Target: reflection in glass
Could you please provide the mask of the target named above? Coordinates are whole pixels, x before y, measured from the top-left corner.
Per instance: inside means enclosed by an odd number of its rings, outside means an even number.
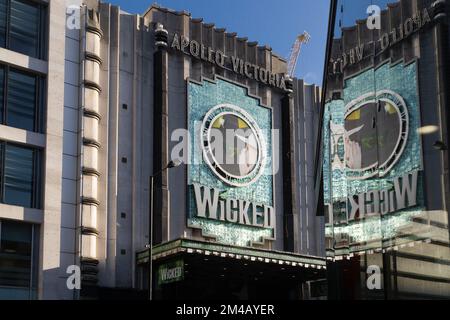
[[[340,38],[342,33],[342,28],[354,26],[357,20],[365,19],[369,16],[368,12],[367,12],[370,6],[376,5],[382,9],[386,8],[388,3],[392,3],[396,1],[392,0],[338,0],[334,37],[336,38]]]
[[[33,207],[33,174],[34,152],[32,149],[20,147],[12,145],[7,145],[5,152],[4,186],[4,202],[8,204],[21,206],[30,208]]]
[[[28,287],[30,283],[31,273],[32,232],[31,231],[31,225],[17,223],[6,221],[2,221],[1,226],[0,267],[0,286]]]
[[[438,49],[433,41],[433,27],[426,24],[415,28],[410,36],[390,44],[389,50],[381,51],[380,38],[392,31],[392,26],[402,26],[408,21],[417,21],[431,13],[430,2],[371,0],[336,0],[335,24],[330,45],[323,116],[323,155],[324,201],[327,220],[326,233],[330,297],[340,299],[433,299],[450,297],[450,255],[448,199],[448,176],[445,172],[444,155],[432,145],[446,134],[438,118],[442,112],[434,94],[438,91],[431,80],[446,77],[440,74],[435,53]],[[362,19],[367,18],[369,5],[378,5],[381,10],[381,30],[370,29]],[[367,283],[369,270],[380,270],[380,288],[370,288]],[[404,178],[414,173],[418,174],[417,185]],[[414,199],[410,207],[400,205]],[[362,45],[359,57],[357,48]],[[426,96],[426,105],[421,99]],[[370,46],[375,42],[379,47]]]
[[[387,163],[398,147],[399,137],[401,133],[400,123],[401,124],[399,111],[392,103],[385,101],[379,101],[378,103],[372,102],[363,105],[346,116],[345,121],[345,144],[346,164],[348,168],[353,170],[366,169]]]
[[[0,45],[1,47],[5,47],[6,45],[6,35],[7,15],[7,0],[0,0]]]
[[[17,71],[9,70],[8,89],[7,125],[31,131],[35,131],[35,124],[37,105],[36,97],[37,87],[37,80],[35,76],[30,75]]]
[[[4,110],[4,78],[5,74],[4,69],[3,67],[0,67],[0,124],[4,123],[3,122]]]
[[[10,49],[34,57],[38,56],[39,44],[39,22],[40,18],[38,5],[31,4],[31,3],[18,0],[11,0],[10,32]]]
[[[0,223],[0,299],[29,299],[34,297],[34,292],[36,288],[37,281],[36,272],[36,260],[37,256],[35,227],[33,225],[11,221],[1,220]]]
[[[43,59],[45,44],[43,37],[45,29],[44,20],[46,5],[44,1],[24,0],[0,0],[0,47],[15,51],[25,55],[40,59]]]

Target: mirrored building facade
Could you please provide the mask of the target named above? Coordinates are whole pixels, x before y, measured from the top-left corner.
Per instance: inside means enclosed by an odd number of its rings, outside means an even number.
[[[329,299],[369,299],[450,298],[450,250],[449,246],[448,209],[450,201],[449,185],[448,120],[449,71],[448,67],[449,47],[449,1],[366,1],[338,0],[331,3],[329,35],[328,41],[321,129],[323,147],[317,161],[322,168],[322,181],[328,273]]]

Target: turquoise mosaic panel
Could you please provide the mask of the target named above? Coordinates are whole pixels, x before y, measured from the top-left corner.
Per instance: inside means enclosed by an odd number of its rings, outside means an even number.
[[[218,78],[215,82],[205,80],[201,83],[188,82],[188,129],[190,133],[190,142],[188,176],[189,195],[188,200],[188,225],[202,228],[204,235],[213,235],[221,243],[243,246],[248,246],[252,242],[259,242],[266,238],[273,238],[273,230],[211,220],[196,217],[196,205],[192,184],[197,183],[204,186],[220,190],[220,198],[224,199],[228,198],[248,201],[262,205],[273,206],[273,170],[272,147],[272,109],[261,105],[258,99],[248,96],[247,89]],[[200,140],[200,130],[204,117],[210,109],[220,104],[231,104],[242,108],[253,118],[258,125],[266,145],[266,165],[262,175],[257,181],[246,187],[233,187],[221,181],[203,160],[202,150]]]
[[[325,203],[331,203],[331,199],[345,199],[347,196],[347,186],[345,176],[345,172],[340,170],[335,170],[334,173],[331,169],[330,148],[331,148],[330,143],[332,136],[329,125],[332,118],[335,124],[340,125],[344,124],[345,105],[343,100],[334,100],[327,104],[324,113],[324,132],[323,136],[324,146],[323,150],[324,154],[323,174],[324,180],[324,197]],[[342,159],[344,158],[344,150],[341,148],[338,156]]]
[[[360,75],[345,82],[344,93],[344,104],[346,105],[353,100],[367,93],[376,91],[389,90],[393,91],[401,95],[405,101],[409,112],[409,135],[407,144],[402,156],[398,163],[388,174],[383,180],[391,180],[396,177],[402,176],[405,173],[422,168],[421,155],[421,140],[418,131],[421,125],[419,103],[417,88],[416,62],[405,66],[399,63],[391,68],[388,63],[375,70],[370,70]],[[366,183],[358,184],[354,183],[351,187],[351,193],[354,194],[368,191]]]
[[[393,179],[413,171],[422,169],[422,160],[421,139],[417,131],[421,126],[419,101],[417,90],[417,84],[416,63],[408,65],[399,64],[392,66],[386,64],[377,69],[372,69],[345,81],[343,100],[335,100],[326,104],[324,112],[323,147],[323,162],[324,196],[325,204],[332,205],[344,201],[347,197],[372,190],[379,190],[391,188]],[[331,118],[335,124],[344,125],[345,105],[365,94],[389,90],[398,93],[405,101],[409,114],[409,131],[408,140],[404,151],[400,159],[387,175],[382,178],[373,178],[365,180],[347,180],[345,170],[331,170],[330,147],[331,132],[329,126]],[[349,252],[370,249],[369,244],[365,247],[352,247],[351,243],[370,242],[375,243],[375,247],[380,247],[382,242],[387,243],[386,239],[395,239],[401,229],[411,223],[412,219],[424,211],[423,176],[419,174],[417,198],[419,205],[414,208],[383,216],[374,216],[361,221],[351,221],[337,225],[328,225],[326,229],[326,236],[331,237],[338,235],[346,237],[349,241]],[[346,253],[340,249],[339,254]],[[401,240],[397,239],[397,244]]]

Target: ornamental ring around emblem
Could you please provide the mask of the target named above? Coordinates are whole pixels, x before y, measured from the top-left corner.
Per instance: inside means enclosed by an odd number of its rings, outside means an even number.
[[[203,158],[210,168],[219,179],[229,185],[237,187],[244,187],[249,185],[256,181],[263,173],[266,162],[266,145],[260,129],[254,119],[243,109],[234,105],[228,104],[221,104],[214,107],[205,115],[200,132],[200,139],[203,152]]]
[[[347,178],[355,180],[363,180],[377,176],[380,177],[386,176],[400,159],[405,149],[407,143],[409,131],[409,117],[407,105],[402,97],[396,93],[388,90],[384,90],[376,93],[368,93],[354,100],[347,105],[345,109],[343,133],[344,151],[345,155],[344,160]]]

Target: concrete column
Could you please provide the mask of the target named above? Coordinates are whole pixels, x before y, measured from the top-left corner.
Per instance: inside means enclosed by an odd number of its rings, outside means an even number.
[[[296,141],[295,136],[295,124],[294,101],[292,93],[289,93],[284,96],[282,100],[282,121],[283,125],[281,134],[282,136],[282,158],[284,178],[283,179],[284,211],[284,250],[292,252],[298,252],[298,219],[297,200],[298,196],[297,181],[298,177],[297,172],[297,165],[294,160],[295,160]],[[293,85],[291,80],[288,81],[288,88],[292,90]]]
[[[61,239],[62,183],[63,142],[64,110],[65,52],[65,23],[66,9],[63,1],[52,1],[49,5],[49,14],[48,69],[47,81],[49,89],[47,99],[46,123],[45,134],[45,171],[43,184],[44,188],[44,216],[40,231],[41,237],[38,289],[38,299],[56,299],[60,297],[59,293],[64,290],[66,280],[61,277]]]
[[[447,146],[447,150],[443,150],[443,183],[445,195],[445,199],[443,205],[443,209],[446,210],[448,215],[447,222],[450,220],[449,202],[450,196],[450,153],[448,149],[450,143],[450,139],[449,98],[448,99],[450,83],[449,78],[449,62],[448,64],[449,45],[448,41],[449,37],[448,33],[449,31],[449,22],[446,11],[448,6],[450,6],[450,2],[445,0],[437,0],[432,5],[434,9],[434,15],[433,20],[437,23],[434,27],[433,34],[436,51],[436,73],[437,77],[436,81],[437,85],[436,92],[438,99],[438,103],[441,116],[441,134],[443,141]]]
[[[119,154],[119,109],[120,67],[119,63],[120,59],[120,30],[121,26],[119,8],[111,5],[110,11],[111,21],[109,37],[110,43],[109,84],[109,88],[108,125],[108,173],[107,192],[108,196],[107,200],[106,235],[107,233],[106,247],[105,276],[100,276],[100,280],[106,287],[116,287],[116,282],[117,230],[117,221],[118,207],[117,203],[118,185],[118,169],[120,157]]]
[[[160,39],[156,36],[157,48],[154,54],[154,152],[154,164],[153,173],[160,172],[167,164],[170,160],[168,143],[169,139],[169,125],[168,78],[169,72],[168,63],[167,40],[164,46],[164,39]],[[168,188],[168,173],[166,169],[155,177],[154,190],[154,207],[153,215],[154,221],[153,230],[154,232],[153,237],[154,245],[168,240],[168,225],[169,204],[170,202]]]

